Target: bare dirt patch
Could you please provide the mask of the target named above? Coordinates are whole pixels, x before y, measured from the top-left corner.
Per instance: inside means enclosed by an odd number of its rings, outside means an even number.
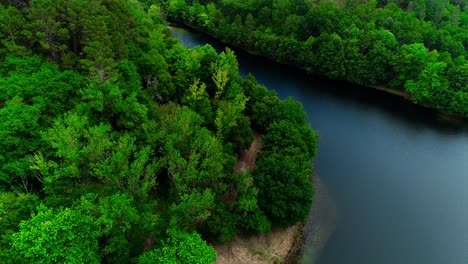
[[[220,264],[226,264],[249,263],[255,264],[278,263],[282,263],[288,254],[295,241],[298,234],[301,230],[302,225],[298,224],[285,229],[276,228],[270,233],[246,238],[237,236],[234,240],[214,247],[217,253],[217,259],[215,263]],[[262,135],[254,131],[254,139],[249,148],[239,153],[237,162],[233,169],[234,174],[247,170],[255,169],[257,156],[262,146]]]
[[[233,170],[234,174],[247,170],[251,170],[255,168],[256,164],[256,159],[259,152],[260,151],[263,144],[262,137],[262,135],[254,131],[254,139],[249,148],[249,149],[241,151],[238,156],[237,162],[234,167]]]
[[[215,247],[217,254],[216,264],[252,263],[253,264],[282,263],[284,260],[294,243],[295,239],[298,234],[300,225],[295,225],[285,229],[274,229],[271,233],[259,235],[247,238],[236,237],[234,240],[229,242]]]

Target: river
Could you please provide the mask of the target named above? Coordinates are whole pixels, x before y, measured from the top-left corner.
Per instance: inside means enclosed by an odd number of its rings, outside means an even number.
[[[277,92],[281,98],[292,97],[303,104],[311,126],[320,133],[318,154],[314,161],[315,170],[320,176],[335,204],[337,215],[335,228],[315,263],[322,264],[455,264],[468,263],[468,128],[462,124],[457,124],[434,111],[414,105],[401,98],[378,91],[324,78],[309,76],[293,68],[277,64],[235,49],[241,75],[252,73],[260,83]],[[224,48],[222,44],[206,36],[181,29],[172,29],[173,34],[186,46],[202,45],[209,43],[219,50]]]

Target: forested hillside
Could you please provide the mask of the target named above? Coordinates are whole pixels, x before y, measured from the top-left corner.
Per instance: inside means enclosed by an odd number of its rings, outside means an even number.
[[[170,36],[159,7],[130,0],[0,0],[0,263],[211,263],[217,257],[211,245],[230,240],[237,234],[249,235],[269,231],[272,226],[287,226],[303,220],[308,215],[313,189],[309,178],[312,168],[311,159],[316,153],[317,134],[308,125],[301,105],[290,99],[281,102],[275,94],[257,83],[253,76],[240,78],[235,54],[228,49],[218,55],[210,45],[188,50]],[[232,174],[238,151],[248,148],[253,138],[253,129],[263,134],[264,145],[255,170]]]
[[[466,1],[454,0],[314,0],[249,0],[245,1],[225,0],[212,1],[208,0],[191,1],[181,0],[156,0],[164,7],[165,13],[170,19],[196,26],[227,43],[267,57],[279,62],[294,65],[313,73],[323,74],[329,77],[369,86],[380,86],[397,89],[409,93],[414,102],[466,117],[468,116],[468,5]]]

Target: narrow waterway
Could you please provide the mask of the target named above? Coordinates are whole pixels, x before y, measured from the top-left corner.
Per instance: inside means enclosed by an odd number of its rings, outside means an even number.
[[[331,197],[336,208],[336,227],[315,262],[321,264],[443,264],[455,264],[468,263],[468,129],[463,125],[455,124],[433,111],[413,105],[400,98],[377,91],[323,78],[308,76],[297,70],[236,50],[241,75],[252,73],[260,83],[277,92],[281,99],[290,96],[302,103],[312,127],[320,133],[318,156],[314,160],[315,170]],[[210,43],[218,49],[223,49],[222,45],[209,37],[179,29],[173,29],[173,35],[188,47]]]

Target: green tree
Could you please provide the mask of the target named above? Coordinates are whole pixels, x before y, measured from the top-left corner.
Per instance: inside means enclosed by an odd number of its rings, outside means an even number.
[[[30,192],[32,188],[30,179],[28,156],[38,149],[41,142],[37,139],[40,130],[39,123],[40,116],[38,107],[25,104],[22,98],[15,97],[7,102],[4,107],[0,108],[0,138],[2,138],[0,145],[0,181],[4,187],[18,186],[25,192]]]
[[[80,203],[74,208],[84,215],[90,216],[94,219],[97,230],[99,232],[100,252],[104,261],[111,263],[126,263],[130,262],[131,258],[140,253],[143,242],[150,232],[155,229],[158,221],[158,217],[145,210],[140,210],[144,208],[141,204],[137,207],[130,195],[122,194],[115,194],[111,196],[97,198],[98,195],[89,193],[81,197]]]
[[[98,241],[99,233],[92,218],[68,208],[54,211],[43,206],[39,206],[37,215],[33,215],[31,219],[20,224],[20,232],[13,234],[13,249],[26,258],[31,263],[99,263],[100,257],[98,253]]]
[[[138,262],[140,264],[161,263],[168,264],[177,263],[200,264],[208,264],[213,263],[216,259],[216,253],[212,247],[206,244],[206,242],[195,232],[188,233],[180,231],[176,229],[169,229],[168,232],[169,238],[164,241],[162,248],[152,250],[145,253],[139,257]]]
[[[18,223],[29,219],[32,213],[34,213],[39,202],[38,196],[34,195],[21,193],[17,194],[9,192],[0,192],[0,258],[4,264],[28,263],[21,255],[20,255],[10,250],[13,243],[12,236],[14,233],[19,231]]]
[[[423,44],[413,44],[409,45],[404,45],[399,49],[397,57],[395,60],[396,65],[394,66],[397,75],[395,80],[393,81],[393,85],[399,85],[404,84],[404,80],[415,80],[423,70],[427,62],[428,58],[428,52]]]
[[[346,72],[344,66],[345,61],[344,44],[342,39],[339,35],[335,34],[331,35],[327,33],[323,33],[316,39],[314,43],[316,46],[316,53],[318,54],[316,64],[317,69],[321,72],[332,78],[343,78],[345,77],[344,73]]]
[[[261,154],[258,161],[257,167],[254,173],[255,185],[259,189],[258,199],[258,203],[260,207],[274,224],[282,226],[288,226],[294,224],[299,221],[304,221],[309,214],[313,189],[312,184],[309,178],[311,174],[311,162],[307,155],[303,154],[299,148],[294,147],[290,147],[281,152],[269,152]]]
[[[445,108],[448,104],[449,99],[446,93],[448,92],[449,84],[448,80],[444,78],[443,73],[444,69],[446,68],[446,64],[441,62],[435,63],[429,63],[416,81],[411,80],[405,83],[405,89],[412,94],[412,100],[418,103],[425,104],[430,104],[439,108]]]

